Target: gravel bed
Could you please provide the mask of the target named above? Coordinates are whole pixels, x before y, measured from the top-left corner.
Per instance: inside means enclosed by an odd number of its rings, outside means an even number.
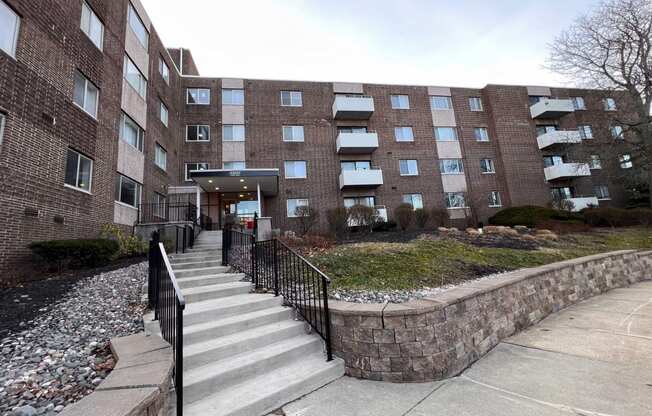
[[[147,274],[147,262],[138,264],[85,278],[75,283],[63,298],[41,309],[42,314],[31,320],[21,324],[22,331],[8,333],[0,341],[0,416],[30,416],[37,415],[54,416],[67,405],[80,399],[94,390],[110,372],[115,364],[108,342],[110,338],[132,334],[143,330],[142,315],[144,308],[142,301],[143,287]]]

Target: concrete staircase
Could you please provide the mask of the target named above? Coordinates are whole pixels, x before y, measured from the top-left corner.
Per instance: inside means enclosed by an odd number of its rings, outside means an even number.
[[[327,363],[321,336],[307,334],[307,323],[293,319],[293,309],[282,306],[282,298],[267,294],[252,293],[252,283],[242,281],[245,275],[231,272],[230,268],[221,266],[221,231],[203,231],[196,240],[194,247],[185,253],[170,256],[171,264],[187,303],[184,315],[184,416],[203,415],[234,415],[251,416],[264,415],[344,375],[344,363],[339,357]]]

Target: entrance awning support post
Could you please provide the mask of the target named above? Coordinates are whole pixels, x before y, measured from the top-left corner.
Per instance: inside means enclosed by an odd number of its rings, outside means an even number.
[[[260,183],[257,183],[257,193],[258,211],[258,215],[259,217],[263,216],[262,209],[262,203],[261,192]]]

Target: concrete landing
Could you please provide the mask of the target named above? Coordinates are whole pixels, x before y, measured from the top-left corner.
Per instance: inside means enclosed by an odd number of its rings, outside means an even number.
[[[544,320],[537,325],[501,343],[459,377],[442,382],[411,384],[394,384],[355,379],[344,377],[288,405],[276,413],[291,416],[364,416],[368,415],[401,416],[524,416],[528,415],[549,416],[589,415],[594,416],[635,416],[652,415],[652,282],[643,282],[624,289],[618,289],[570,307]]]

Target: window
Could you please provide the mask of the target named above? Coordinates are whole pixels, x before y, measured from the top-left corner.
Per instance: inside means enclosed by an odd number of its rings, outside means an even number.
[[[67,156],[65,178],[65,185],[71,187],[90,193],[91,189],[92,177],[93,162],[90,158],[86,157],[71,149],[68,149]]]
[[[583,97],[571,97],[573,104],[575,110],[586,110],[585,102]]]
[[[600,200],[605,200],[610,199],[610,196],[608,186],[604,185],[595,185],[593,189],[594,189],[594,193],[596,197]]]
[[[146,98],[147,81],[140,71],[129,57],[125,55],[124,60],[124,77],[127,81],[138,93],[142,98]]]
[[[550,97],[544,96],[529,96],[529,102],[531,106],[543,100],[545,100],[549,98]]]
[[[615,111],[617,108],[616,104],[615,99],[611,98],[607,98],[603,100],[605,112],[606,111]]]
[[[245,125],[223,125],[222,130],[222,140],[225,141],[237,142],[245,140]]]
[[[375,207],[375,197],[371,196],[366,197],[348,197],[344,198],[344,207],[347,209],[357,205],[360,205],[373,208]]]
[[[417,160],[399,160],[400,174],[402,176],[414,176],[418,175],[418,165]]]
[[[99,50],[103,50],[103,42],[104,26],[97,16],[86,2],[82,2],[81,25],[82,30]]]
[[[304,142],[304,126],[282,126],[282,136],[284,142]]]
[[[281,97],[281,105],[285,106],[302,107],[302,92],[298,91],[281,91],[280,95]]]
[[[302,207],[308,207],[309,205],[309,200],[307,199],[288,199],[287,202],[287,217],[291,218],[296,217],[297,217],[297,208]]]
[[[168,127],[169,115],[168,109],[163,102],[160,102],[160,119],[163,124],[167,127]]]
[[[582,139],[593,139],[593,135],[592,128],[590,125],[578,125],[578,130]]]
[[[430,102],[432,111],[433,110],[445,110],[452,109],[452,105],[451,98],[447,96],[430,96]]]
[[[457,131],[455,127],[434,127],[434,134],[436,141],[458,141]]]
[[[494,163],[492,159],[481,159],[480,162],[481,173],[484,174],[491,174],[495,173],[495,168]]]
[[[396,142],[410,142],[414,141],[414,138],[413,131],[412,127],[395,127],[394,130]]]
[[[440,169],[441,174],[463,174],[464,172],[462,159],[440,159],[439,163]]]
[[[97,117],[98,105],[98,99],[99,91],[96,86],[83,76],[80,72],[76,71],[74,77],[74,94],[73,101],[87,113],[95,118]]]
[[[240,106],[244,105],[244,89],[222,89],[222,105],[236,105]]]
[[[610,127],[611,134],[613,138],[618,140],[622,140],[624,139],[623,130],[622,126],[618,125],[615,125]]]
[[[5,114],[0,112],[0,145],[2,144],[4,132],[5,121],[6,117]]]
[[[473,111],[483,111],[483,109],[482,102],[480,97],[469,97],[469,102],[470,110]]]
[[[346,171],[353,170],[367,170],[371,169],[371,162],[369,161],[342,161],[341,163],[340,161],[341,169],[342,170]]]
[[[169,85],[170,80],[169,67],[166,63],[162,57],[159,57],[159,72],[161,76],[168,85]]]
[[[590,155],[590,159],[589,163],[590,169],[602,169],[601,163],[601,159],[599,155]]]
[[[410,107],[409,100],[409,96],[407,95],[391,95],[390,97],[391,101],[391,105],[393,109],[409,109]]]
[[[619,155],[619,159],[620,167],[623,169],[629,169],[633,167],[633,164],[632,159],[630,154],[624,154],[620,156]]]
[[[153,208],[152,210],[153,216],[160,218],[166,218],[166,213],[167,197],[157,192],[154,192],[153,199]]]
[[[15,57],[17,41],[19,32],[20,20],[17,14],[2,1],[0,1],[0,48],[10,56]]]
[[[190,174],[191,171],[195,171],[208,170],[208,163],[196,163],[192,162],[194,163],[185,163],[185,181],[191,181]]]
[[[536,132],[537,136],[540,136],[544,134],[557,131],[557,126],[555,125],[537,125],[536,128]]]
[[[302,179],[307,177],[307,165],[306,161],[285,161],[285,179]]]
[[[363,126],[356,126],[346,127],[338,126],[337,129],[338,129],[338,133],[366,133],[368,132],[367,127]]]
[[[167,160],[167,153],[165,149],[157,143],[155,147],[155,162],[156,166],[157,166],[163,170],[166,170]]]
[[[123,113],[121,119],[120,138],[125,142],[142,152],[143,150],[144,135],[145,133],[143,129],[137,124],[130,117]]]
[[[210,125],[186,125],[186,141],[202,142],[206,142],[210,141]]]
[[[423,202],[422,195],[420,194],[404,194],[402,197],[403,203],[406,203],[412,205],[415,210],[418,209],[423,209]]]
[[[202,105],[210,105],[210,89],[204,88],[187,88],[187,104]]]
[[[564,163],[563,156],[554,155],[552,156],[545,156],[543,159],[544,163],[544,167],[548,167],[558,165],[560,165]]]
[[[446,192],[445,195],[445,199],[446,207],[450,209],[451,208],[466,208],[465,197],[465,192]]]
[[[129,3],[128,16],[128,22],[133,32],[136,36],[138,40],[145,50],[148,50],[149,34],[146,28],[133,6]]]
[[[484,127],[478,127],[474,128],[474,135],[477,142],[488,142],[489,140],[488,129]]]
[[[141,198],[142,187],[140,184],[125,176],[118,174],[116,184],[116,200],[120,202],[137,208]]]
[[[488,206],[491,207],[501,207],[502,205],[500,194],[498,191],[491,191],[488,195]]]
[[[223,162],[223,169],[230,170],[242,170],[246,169],[246,162],[242,161],[231,161],[227,162]]]

